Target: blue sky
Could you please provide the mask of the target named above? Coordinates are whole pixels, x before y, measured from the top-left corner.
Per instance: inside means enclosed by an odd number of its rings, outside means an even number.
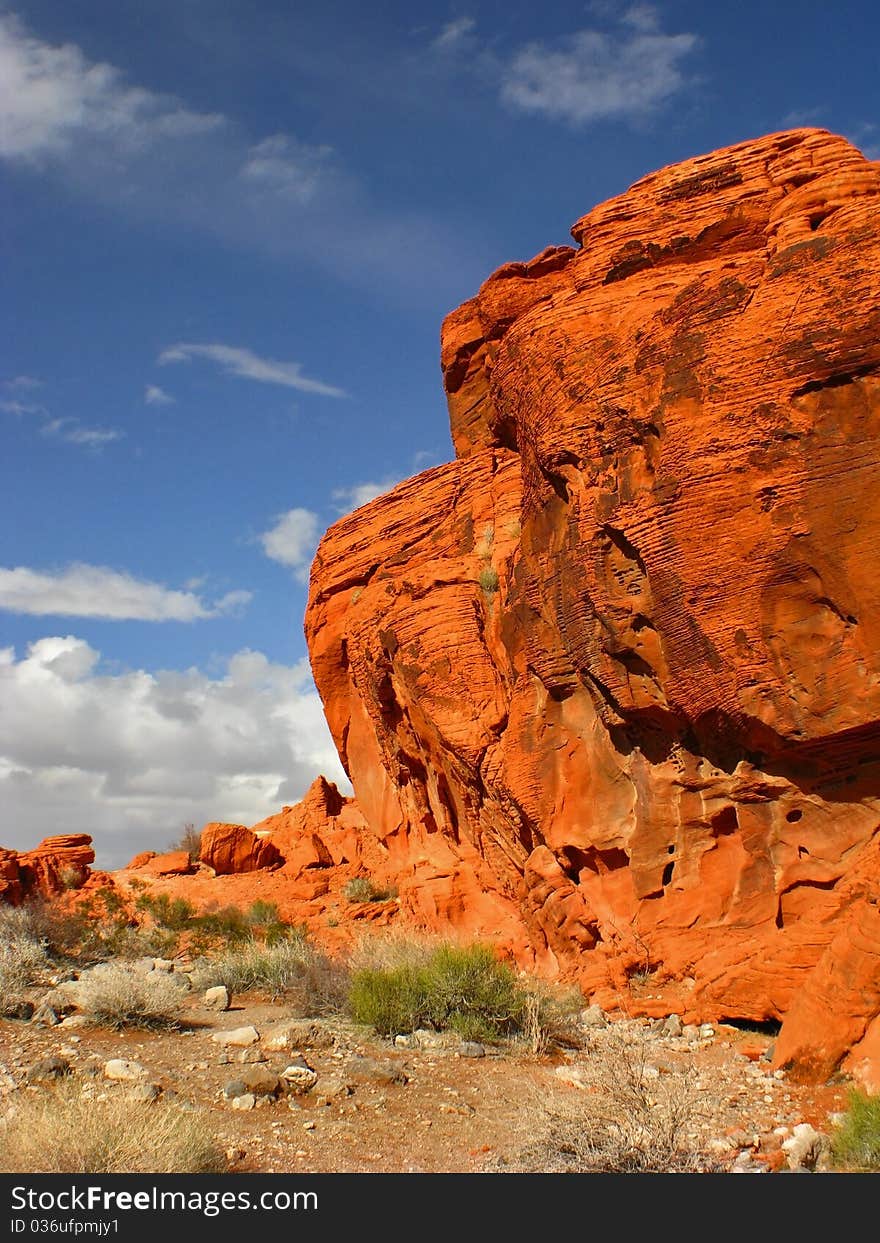
[[[880,13],[871,3],[559,3],[293,3],[271,0],[25,0],[0,8],[0,164],[4,282],[0,398],[4,450],[0,462],[0,844],[24,849],[49,833],[91,831],[104,866],[120,866],[138,848],[162,849],[188,821],[255,820],[298,798],[318,771],[342,778],[309,675],[302,629],[309,562],[318,537],[335,518],[400,479],[452,457],[439,370],[439,323],[499,265],[563,242],[576,218],[653,169],[714,148],[798,124],[826,126],[880,159],[877,71]]]

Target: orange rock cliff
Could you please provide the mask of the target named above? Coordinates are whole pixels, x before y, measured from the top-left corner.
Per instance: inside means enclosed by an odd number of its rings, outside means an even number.
[[[576,222],[575,243],[499,269],[442,327],[442,366],[457,460],[408,480],[335,524],[322,539],[313,565],[305,627],[315,680],[356,802],[319,778],[302,803],[254,826],[207,825],[197,876],[184,857],[143,855],[130,864],[205,901],[231,885],[324,925],[346,877],[366,873],[399,889],[397,902],[355,904],[352,915],[492,938],[542,974],[577,980],[595,1002],[634,1013],[781,1023],[775,1064],[818,1079],[841,1067],[880,1091],[880,177],[880,169],[839,136],[808,128],[765,137],[658,171]],[[18,884],[15,858],[0,851],[0,889]]]
[[[404,906],[418,921],[501,935],[542,969],[574,975],[596,999],[662,1012],[674,994],[693,1017],[783,1021],[776,1057],[811,1074],[880,1062],[880,398],[880,170],[841,137],[802,129],[738,145],[652,174],[576,223],[575,243],[499,269],[443,326],[441,355],[457,460],[411,479],[332,526],[313,563],[306,629],[313,670],[334,738],[370,830],[387,851]]]

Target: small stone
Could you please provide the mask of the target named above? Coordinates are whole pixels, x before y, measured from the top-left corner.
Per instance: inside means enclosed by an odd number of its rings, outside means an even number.
[[[317,1125],[315,1121],[310,1120],[303,1123],[303,1129],[310,1131],[314,1131]]]
[[[688,1024],[683,1026],[682,1031],[682,1036],[690,1043],[696,1043],[700,1038],[700,1029],[694,1025]]]
[[[715,1028],[710,1024],[702,1024],[699,1029],[699,1036],[701,1040],[713,1040],[716,1034]]]
[[[394,1045],[398,1048],[413,1048],[417,1047],[417,1042],[414,1035],[412,1033],[396,1035],[394,1039]]]
[[[245,1085],[246,1091],[250,1092],[257,1097],[275,1097],[281,1089],[281,1085],[278,1075],[262,1065],[250,1065],[240,1075],[240,1081]]]
[[[581,1025],[587,1028],[604,1028],[608,1026],[608,1019],[601,1007],[596,1004],[593,1004],[581,1011],[580,1018]]]
[[[229,1164],[234,1164],[244,1159],[246,1155],[246,1151],[239,1147],[230,1147],[225,1150],[225,1158]]]
[[[51,1006],[44,1002],[39,1005],[34,1011],[31,1017],[30,1021],[35,1024],[39,1024],[45,1026],[56,1026],[59,1022],[59,1016]]]
[[[34,1064],[28,1069],[26,1077],[28,1083],[36,1083],[54,1080],[71,1074],[71,1067],[67,1059],[59,1056],[50,1056]]]
[[[226,987],[222,985],[218,985],[207,989],[204,994],[203,1001],[205,1008],[217,1011],[225,1011],[229,1009],[230,1000],[230,996]]]
[[[173,960],[159,958],[152,959],[152,970],[164,973],[172,973],[175,969]]]
[[[108,1060],[104,1065],[103,1073],[105,1078],[115,1081],[131,1082],[145,1079],[148,1074],[147,1069],[137,1061],[126,1059],[117,1058]]]
[[[787,1156],[789,1168],[793,1170],[813,1170],[829,1146],[827,1137],[819,1133],[809,1123],[801,1123],[794,1126],[792,1136],[782,1142],[781,1147]]]
[[[71,1014],[62,1019],[59,1026],[65,1029],[74,1029],[88,1027],[90,1024],[88,1017],[82,1014]]]
[[[667,1016],[663,1025],[663,1031],[666,1036],[674,1038],[681,1037],[683,1030],[682,1022],[679,1015],[673,1013]]]
[[[289,1092],[296,1094],[302,1094],[311,1090],[318,1081],[318,1075],[314,1070],[306,1065],[291,1064],[282,1071],[280,1077]]]
[[[247,1090],[246,1086],[242,1080],[238,1079],[234,1079],[227,1082],[222,1089],[222,1093],[225,1098],[230,1100],[242,1095],[246,1094]]]
[[[480,1042],[467,1041],[463,1041],[460,1046],[459,1051],[460,1056],[464,1058],[476,1059],[485,1057],[486,1052],[485,1047]]]
[[[232,1108],[236,1110],[253,1110],[256,1104],[256,1097],[251,1093],[244,1093],[235,1097],[232,1101]]]
[[[126,1087],[125,1092],[126,1098],[137,1103],[151,1104],[157,1100],[161,1090],[158,1084],[146,1082],[141,1083],[134,1083]]]
[[[351,1060],[349,1068],[352,1074],[372,1081],[382,1085],[408,1082],[408,1076],[401,1066],[390,1060],[384,1061],[358,1055]]]
[[[214,1033],[211,1037],[213,1042],[225,1046],[246,1047],[259,1042],[259,1033],[254,1026],[250,1025],[226,1031]]]
[[[253,1064],[265,1062],[268,1060],[264,1052],[260,1049],[256,1047],[250,1047],[236,1051],[233,1056],[236,1063],[243,1064]]]

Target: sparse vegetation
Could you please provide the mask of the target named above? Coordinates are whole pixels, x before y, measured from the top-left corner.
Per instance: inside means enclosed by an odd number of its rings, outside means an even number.
[[[370,878],[358,876],[350,879],[343,888],[343,896],[350,902],[376,902],[389,900],[397,897],[398,892],[396,886],[377,886]]]
[[[121,1089],[100,1093],[78,1080],[65,1080],[50,1090],[18,1097],[11,1115],[0,1127],[0,1167],[5,1172],[42,1173],[170,1173],[187,1174],[221,1172],[227,1167],[222,1151],[201,1116],[162,1101],[150,1106],[134,1106]]]
[[[850,1093],[849,1106],[842,1123],[832,1139],[832,1157],[835,1167],[856,1172],[880,1172],[880,1097],[869,1097],[858,1091]]]
[[[495,568],[490,565],[482,568],[479,573],[478,580],[480,586],[485,594],[491,595],[497,592],[499,588],[499,577]]]
[[[335,1012],[343,1007],[347,980],[345,970],[309,943],[301,930],[294,930],[285,938],[269,943],[253,939],[230,947],[219,957],[202,960],[194,974],[195,983],[199,989],[222,984],[234,995],[252,991],[264,994],[274,1000],[282,997],[303,1017]]]
[[[129,1027],[149,1029],[179,1026],[182,995],[181,986],[170,974],[155,971],[145,972],[128,964],[116,963],[100,963],[83,972],[75,983],[67,987],[79,1010],[95,1024],[118,1030]]]
[[[695,1152],[688,1138],[698,1112],[698,1098],[692,1072],[663,1073],[648,1064],[645,1043],[606,1036],[589,1061],[592,1083],[570,1114],[553,1114],[546,1135],[524,1153],[526,1167],[554,1173],[685,1173],[708,1172],[706,1158]]]
[[[38,979],[40,974],[50,966],[45,946],[38,934],[30,911],[26,908],[0,908],[0,1014],[11,1014],[24,999],[24,990]]]
[[[425,950],[414,950],[395,965],[383,967],[361,967],[353,972],[349,994],[350,1009],[355,1020],[372,1026],[382,1035],[406,1033],[421,1027],[455,1031],[465,1039],[491,1041],[525,1031],[528,1010],[525,990],[510,967],[500,961],[490,946],[477,944],[465,947],[442,943]]]
[[[195,828],[194,823],[188,822],[184,826],[180,835],[176,840],[169,844],[168,851],[187,851],[192,862],[198,861],[201,848],[201,832]]]

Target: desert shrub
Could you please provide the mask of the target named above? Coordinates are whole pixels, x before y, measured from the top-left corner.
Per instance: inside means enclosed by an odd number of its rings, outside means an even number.
[[[128,1027],[149,1029],[179,1026],[181,987],[170,974],[155,972],[146,973],[123,963],[101,963],[86,970],[68,990],[78,1009],[96,1024],[118,1030]]]
[[[498,591],[499,587],[499,577],[497,572],[493,566],[485,566],[480,570],[478,578],[479,584],[484,593],[491,595]]]
[[[223,983],[232,994],[254,992],[266,995],[274,1000],[283,998],[303,1017],[330,1013],[341,1009],[344,1002],[347,979],[345,969],[308,942],[301,930],[293,930],[287,936],[271,943],[253,939],[228,947],[220,956],[200,962],[192,975],[197,988],[206,988]]]
[[[350,879],[343,888],[343,896],[350,902],[358,902],[385,901],[397,897],[397,888],[393,886],[377,886],[370,878],[358,876]]]
[[[195,828],[194,824],[190,822],[185,824],[179,837],[168,846],[168,851],[186,851],[194,862],[199,859],[201,847],[201,832]]]
[[[678,1173],[711,1172],[713,1164],[693,1148],[688,1136],[699,1114],[699,1101],[693,1069],[661,1075],[649,1068],[645,1043],[631,1043],[608,1034],[595,1045],[585,1068],[589,1081],[588,1089],[568,1113],[552,1113],[546,1132],[524,1152],[525,1168],[554,1173]]]
[[[150,915],[156,923],[167,929],[181,931],[190,925],[196,912],[194,906],[186,899],[180,897],[172,898],[166,893],[142,893],[136,900],[136,908]]]
[[[524,1031],[527,1017],[527,992],[511,968],[499,960],[490,946],[478,944],[464,947],[441,942],[429,948],[418,947],[391,965],[383,967],[361,966],[353,971],[348,1000],[354,1019],[373,1027],[382,1035],[392,1035],[424,1027],[455,1031],[467,1040],[495,1040]]]
[[[24,990],[37,981],[50,964],[44,943],[38,935],[30,912],[27,907],[0,909],[0,1014],[14,1012],[17,1006],[23,999]]]
[[[12,1114],[0,1126],[0,1168],[5,1172],[42,1173],[174,1173],[185,1174],[222,1172],[227,1166],[221,1149],[199,1114],[162,1101],[152,1105],[134,1105],[121,1089],[99,1094],[94,1087],[73,1079],[36,1094],[17,1094]]]
[[[864,1172],[880,1172],[880,1097],[869,1097],[854,1090],[850,1095],[848,1109],[839,1128],[832,1138],[832,1159],[835,1166],[842,1169]]]

